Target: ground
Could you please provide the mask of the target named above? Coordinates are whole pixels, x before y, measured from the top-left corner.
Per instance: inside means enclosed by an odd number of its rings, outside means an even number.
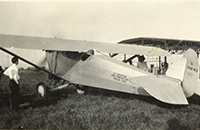
[[[21,129],[19,128],[28,129],[143,129],[159,129],[165,130],[192,129],[200,129],[200,98],[196,95],[188,99],[191,105],[186,106],[176,106],[163,103],[151,97],[140,96],[91,88],[88,89],[88,93],[83,95],[77,94],[74,87],[70,86],[66,89],[52,93],[46,100],[38,99],[35,95],[36,86],[40,82],[48,82],[47,75],[41,71],[27,70],[20,70],[21,81],[20,84],[20,94],[22,95],[20,108],[18,112],[13,111],[9,109],[9,98],[8,77],[4,76],[1,81],[0,88],[0,129]]]

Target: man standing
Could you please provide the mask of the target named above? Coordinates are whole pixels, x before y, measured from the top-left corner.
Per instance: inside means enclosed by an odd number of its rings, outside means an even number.
[[[13,64],[6,70],[4,72],[5,75],[9,76],[10,80],[9,85],[11,92],[11,105],[9,105],[13,108],[11,109],[18,110],[19,98],[19,80],[20,78],[18,72],[18,66],[17,68],[18,63],[18,59],[17,57],[13,57],[11,60]]]

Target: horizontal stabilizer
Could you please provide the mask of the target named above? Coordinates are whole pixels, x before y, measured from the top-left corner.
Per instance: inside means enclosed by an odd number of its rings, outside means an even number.
[[[163,102],[171,104],[184,105],[188,105],[188,102],[180,85],[176,85],[178,86],[174,86],[158,87],[144,87],[144,88],[150,95],[159,100]]]
[[[140,88],[140,89],[138,90],[142,90],[141,88],[143,88],[148,94],[161,101],[167,103],[172,104],[183,105],[187,105],[188,103],[188,102],[181,86],[178,82],[172,81],[170,79],[162,77],[158,77],[153,75],[151,76],[147,76],[134,78],[130,79],[130,82],[134,84],[139,84]],[[146,95],[147,94],[143,93],[145,91],[138,91],[138,93],[142,95]]]

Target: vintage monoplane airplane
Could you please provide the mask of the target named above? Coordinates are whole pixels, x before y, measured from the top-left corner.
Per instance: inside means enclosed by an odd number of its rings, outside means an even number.
[[[112,58],[112,55],[106,55],[101,52],[105,52],[114,54],[118,53],[123,54],[135,54],[149,56],[169,56],[169,53],[156,47],[146,47],[137,45],[130,45],[114,44],[95,42],[81,41],[52,38],[31,37],[27,36],[5,35],[0,35],[0,49],[5,52],[14,56],[18,56],[21,60],[38,68],[50,74],[52,79],[52,80],[47,86],[43,83],[38,83],[37,90],[40,96],[45,97],[48,92],[63,88],[71,84],[72,84],[79,89],[83,88],[80,86],[87,86],[134,94],[149,96],[151,96],[165,103],[174,104],[187,105],[188,103],[187,98],[193,95],[196,92],[199,73],[198,68],[198,62],[196,54],[193,50],[189,49],[181,59],[183,62],[184,68],[181,70],[183,75],[181,79],[176,79],[172,77],[155,75],[151,73],[144,71]],[[49,64],[49,71],[41,68],[33,63],[6,49],[7,48],[36,49],[45,50],[48,64]],[[170,67],[168,71],[171,71]]]

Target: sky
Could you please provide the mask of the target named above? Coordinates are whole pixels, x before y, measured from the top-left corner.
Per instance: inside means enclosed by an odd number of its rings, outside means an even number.
[[[24,35],[28,36],[51,37],[55,37],[65,39],[83,40],[113,43],[116,43],[122,40],[131,38],[144,37],[167,38],[174,39],[195,40],[200,41],[200,1],[191,1],[187,0],[183,1],[171,1],[159,0],[161,1],[145,0],[140,1],[132,0],[126,1],[122,0],[86,1],[66,1],[44,1],[40,2],[28,1],[8,1],[10,2],[0,1],[0,34]],[[34,51],[30,52],[34,54]]]

